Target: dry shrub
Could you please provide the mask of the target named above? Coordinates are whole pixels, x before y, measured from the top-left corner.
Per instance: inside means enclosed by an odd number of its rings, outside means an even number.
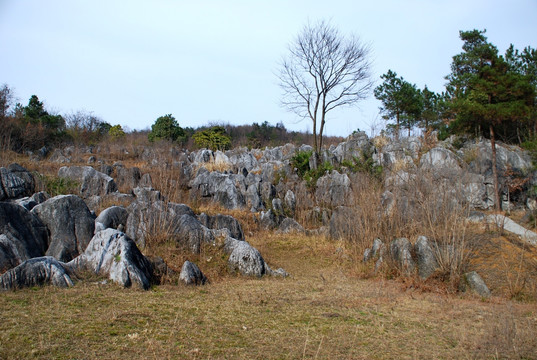
[[[460,176],[454,176],[448,180],[435,177],[432,173],[421,171],[411,173],[406,183],[391,187],[388,193],[385,184],[371,176],[359,173],[352,176],[352,180],[355,203],[352,207],[335,209],[335,213],[341,212],[343,216],[336,216],[332,218],[331,228],[337,227],[337,232],[353,244],[355,256],[360,260],[365,249],[371,247],[374,239],[379,238],[387,245],[396,238],[405,237],[413,242],[420,235],[426,236],[431,242],[439,267],[437,276],[444,281],[448,280],[454,287],[458,282],[460,276],[466,269],[472,248],[473,242],[467,231],[468,225],[467,220],[469,208],[460,194],[463,180]],[[400,274],[397,265],[385,258],[385,271],[388,276]]]

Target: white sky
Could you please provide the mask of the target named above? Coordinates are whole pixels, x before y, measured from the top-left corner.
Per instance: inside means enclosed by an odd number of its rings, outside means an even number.
[[[63,114],[79,110],[91,111],[105,121],[133,129],[149,128],[160,115],[173,114],[181,126],[195,127],[213,122],[244,124],[267,121],[274,125],[280,121],[290,130],[311,130],[311,121],[300,119],[280,106],[280,91],[275,74],[281,57],[287,54],[287,47],[308,20],[328,19],[345,34],[355,34],[372,47],[373,79],[380,84],[380,75],[391,69],[422,89],[424,85],[437,92],[444,90],[444,76],[449,73],[452,56],[462,51],[458,30],[487,29],[487,37],[503,53],[511,42],[520,50],[526,46],[537,47],[537,0],[371,0],[367,1],[335,0],[297,0],[245,1],[203,0],[195,1],[163,0],[129,1],[107,0],[0,0],[0,84],[5,83],[14,89],[19,101],[25,105],[32,94],[36,94],[49,109]],[[358,128],[369,132],[374,123],[382,123],[378,114],[379,103],[371,94],[370,98],[351,108],[331,113],[327,121],[327,134],[345,136]]]

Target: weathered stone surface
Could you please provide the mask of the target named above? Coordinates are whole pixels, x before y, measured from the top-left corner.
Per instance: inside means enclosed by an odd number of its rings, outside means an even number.
[[[99,215],[95,220],[95,232],[109,228],[117,229],[121,225],[124,227],[126,227],[128,216],[128,211],[124,207],[120,206],[112,206],[102,211]]]
[[[15,266],[28,259],[45,255],[48,245],[48,236],[47,229],[43,223],[35,216],[23,207],[15,204],[0,202],[0,235],[0,269],[0,273]]]
[[[26,185],[23,179],[12,173],[7,169],[1,166],[0,171],[0,187],[1,185],[0,194],[0,200],[9,199],[13,199],[24,196],[26,192]]]
[[[204,285],[208,280],[202,272],[197,265],[189,261],[185,261],[182,267],[180,275],[180,280],[184,282],[187,285]]]
[[[336,158],[339,163],[345,160],[351,161],[355,158],[361,158],[363,154],[367,154],[371,153],[373,149],[373,145],[371,141],[365,133],[366,132],[357,132],[347,137],[346,141],[341,143],[336,146],[332,153]]]
[[[228,260],[229,267],[233,271],[238,271],[241,275],[260,277],[264,275],[266,271],[265,262],[258,250],[245,241],[240,241],[230,238],[226,242],[226,246],[231,249],[231,254]]]
[[[281,218],[274,213],[272,209],[270,209],[266,211],[262,211],[260,215],[260,224],[263,229],[265,229],[269,230],[277,228],[279,225]]]
[[[465,291],[467,287],[468,288],[473,291],[480,296],[487,298],[490,297],[491,293],[483,280],[477,272],[473,271],[464,274],[461,283],[461,290]]]
[[[118,186],[118,187],[130,189],[136,188],[140,182],[142,175],[139,168],[135,167],[131,168],[121,167],[117,167],[116,171],[117,173],[115,180]]]
[[[192,209],[188,206],[185,204],[170,203],[172,202],[168,203],[168,210],[171,216],[174,217],[172,216],[178,217],[185,214],[189,215],[193,217],[196,217],[196,215]]]
[[[383,242],[378,238],[376,238],[373,243],[372,247],[365,250],[363,256],[363,261],[366,262],[373,259],[379,259],[384,254],[385,250],[385,246]]]
[[[402,274],[407,276],[412,275],[415,269],[415,264],[411,254],[412,250],[412,246],[410,242],[405,238],[398,238],[393,241],[390,245],[390,254],[393,260],[398,267]]]
[[[213,231],[204,226],[195,217],[185,214],[173,219],[174,228],[173,233],[175,240],[180,244],[186,246],[194,253],[199,253],[203,243],[214,243],[215,239]]]
[[[425,279],[429,278],[438,268],[438,264],[432,248],[428,240],[425,236],[419,236],[414,246],[417,261],[418,269],[418,274],[420,278]]]
[[[152,272],[152,266],[148,259],[143,256],[132,239],[120,231],[112,229],[106,229],[97,233],[90,242],[85,252],[67,264],[66,265],[69,269],[75,272],[82,271],[92,271],[96,274],[108,277],[111,280],[125,287],[129,287],[135,285],[143,289],[149,289],[151,284]]]
[[[296,210],[296,197],[293,191],[289,190],[287,190],[287,191],[284,198],[284,206],[287,211],[287,212],[292,218],[295,214]]]
[[[335,208],[330,219],[329,228],[329,233],[331,238],[335,240],[342,239],[349,239],[353,236],[358,235],[354,233],[356,228],[352,222],[356,215],[355,211],[353,208],[342,206],[338,206],[340,207]]]
[[[244,240],[244,234],[241,226],[237,219],[229,215],[225,215],[219,214],[212,216],[203,213],[198,216],[198,219],[202,225],[210,229],[220,230],[226,228],[230,231],[230,236],[236,239],[240,240]]]
[[[29,259],[0,276],[0,290],[8,290],[50,284],[59,287],[69,287],[74,285],[63,264],[52,257],[46,256]]]
[[[146,236],[156,231],[167,231],[168,218],[163,201],[138,201],[139,197],[136,201],[130,204],[127,208],[128,215],[125,232],[130,238],[134,239],[137,245],[141,248],[145,248],[146,244]]]
[[[191,192],[191,196],[195,198],[210,198],[212,201],[220,204],[226,208],[231,209],[239,209],[245,207],[246,203],[242,190],[246,191],[245,179],[243,175],[223,174],[215,171],[209,172],[205,169],[200,169],[196,177],[190,182]]]
[[[159,191],[154,189],[150,187],[137,187],[132,190],[136,199],[136,201],[146,203],[152,203],[163,200],[163,197]]]
[[[317,182],[317,186],[315,196],[318,202],[323,205],[329,207],[333,207],[349,205],[353,205],[354,198],[349,177],[345,174],[341,174],[337,171],[334,170],[329,174],[322,176]]]
[[[113,179],[109,176],[96,170],[89,166],[74,166],[68,167],[64,166],[59,169],[58,174],[59,177],[72,179],[80,183],[80,195],[85,198],[94,195],[102,196],[117,191],[117,186]]]
[[[31,172],[26,169],[17,163],[13,163],[8,166],[8,170],[14,175],[23,180],[24,185],[24,191],[22,195],[29,196],[34,193],[35,189],[35,181],[34,177]]]
[[[304,234],[305,230],[303,226],[299,224],[295,219],[285,217],[281,222],[276,232],[279,233],[288,234],[293,233],[300,234]]]
[[[520,237],[524,241],[534,246],[537,246],[537,233],[534,232],[525,228],[509,218],[503,215],[495,214],[486,216],[486,221],[495,225]]]
[[[437,147],[430,150],[421,157],[420,162],[420,168],[432,170],[437,171],[444,171],[448,170],[459,171],[461,168],[458,160],[456,155],[452,152],[446,149],[439,147]]]
[[[95,220],[90,211],[83,200],[75,195],[59,195],[44,202],[36,206],[32,209],[32,213],[38,217],[47,228],[50,234],[50,244],[45,255],[52,256],[61,261],[66,262],[71,260],[83,252],[93,236],[95,223]]]

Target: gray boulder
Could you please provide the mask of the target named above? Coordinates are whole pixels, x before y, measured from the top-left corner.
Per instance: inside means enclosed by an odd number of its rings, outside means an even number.
[[[398,238],[393,241],[390,245],[390,254],[394,262],[403,275],[407,276],[412,275],[415,269],[415,264],[411,254],[412,250],[412,246],[408,239],[404,238]]]
[[[279,233],[288,234],[292,233],[297,234],[303,234],[306,232],[303,226],[301,225],[295,220],[291,218],[284,218],[281,222],[276,232]]]
[[[206,277],[201,271],[197,265],[189,261],[185,261],[182,267],[180,274],[180,280],[184,282],[187,285],[204,285],[208,280]]]
[[[358,234],[354,232],[356,228],[353,223],[353,219],[356,217],[356,213],[354,209],[349,207],[344,206],[340,206],[335,208],[330,219],[329,228],[329,233],[331,238],[335,240],[344,239],[350,239]]]
[[[48,236],[47,229],[43,223],[35,216],[24,208],[15,204],[0,202],[0,242],[0,272],[5,271],[15,266],[28,259],[45,255],[48,245]]]
[[[200,169],[197,175],[190,183],[191,192],[190,193],[191,197],[198,199],[205,198],[210,198],[213,202],[218,203],[228,209],[240,209],[246,206],[246,202],[243,194],[246,190],[245,179],[243,175],[225,174],[214,171],[209,173],[206,169]]]
[[[62,178],[66,178],[74,180],[80,183],[80,193],[82,197],[86,198],[94,195],[103,196],[113,192],[117,191],[117,186],[113,179],[109,176],[96,170],[89,166],[74,166],[68,167],[64,166],[59,169],[58,176]]]
[[[0,276],[0,290],[7,290],[44,285],[49,284],[59,287],[69,287],[74,285],[63,264],[52,257],[47,256],[45,257],[39,257],[30,259],[24,262]]]
[[[230,238],[226,239],[226,248],[232,251],[228,260],[228,264],[231,271],[236,271],[243,275],[259,277],[263,276],[266,272],[265,262],[258,250],[245,241],[240,241]]]
[[[23,195],[29,196],[34,193],[35,189],[35,181],[34,177],[31,172],[26,169],[17,163],[13,163],[8,166],[9,172],[14,175],[23,180],[24,186],[24,190]]]
[[[373,244],[371,248],[367,248],[364,252],[363,259],[364,262],[368,262],[370,260],[375,259],[379,259],[383,254],[385,250],[385,247],[383,242],[378,238],[376,238],[373,243]]]
[[[185,214],[173,219],[174,228],[173,229],[173,237],[178,243],[189,248],[194,253],[199,253],[203,243],[214,243],[215,239],[214,232],[204,226],[195,217]]]
[[[99,215],[95,220],[95,232],[109,228],[117,229],[121,224],[124,228],[127,222],[128,216],[128,211],[124,207],[120,206],[112,206],[102,211]]]
[[[150,187],[137,187],[133,189],[133,193],[136,199],[136,201],[148,204],[163,200],[164,199],[162,195],[159,191],[154,189]]]
[[[432,248],[428,240],[425,236],[419,236],[414,246],[418,268],[418,274],[420,278],[425,279],[429,278],[438,268],[438,264]]]
[[[121,167],[117,167],[116,171],[117,175],[115,180],[118,186],[119,187],[129,189],[133,189],[137,187],[140,182],[142,175],[140,169],[136,167],[130,168]]]
[[[264,229],[270,230],[278,227],[280,223],[281,218],[274,213],[272,209],[270,209],[266,211],[262,211],[260,215],[260,226]]]
[[[34,207],[32,211],[47,228],[50,234],[50,243],[46,255],[52,256],[61,261],[66,262],[71,260],[83,252],[94,235],[95,220],[84,201],[79,197],[75,195],[59,195],[44,202]]]
[[[179,217],[185,214],[189,215],[193,217],[196,217],[196,215],[192,209],[188,206],[185,204],[170,203],[172,202],[168,203],[168,210],[171,216]]]
[[[490,297],[491,293],[487,286],[483,280],[477,272],[473,271],[464,274],[461,280],[461,290],[464,291],[468,288],[473,291],[480,296],[486,298]]]
[[[244,234],[241,226],[237,219],[229,215],[225,215],[219,214],[212,216],[203,213],[198,216],[198,219],[202,225],[210,229],[219,230],[224,229],[228,229],[230,232],[230,236],[236,239],[240,240],[244,240]]]
[[[125,229],[125,233],[131,238],[135,240],[137,245],[142,248],[145,248],[146,244],[146,237],[151,234],[157,231],[168,231],[168,221],[166,209],[163,201],[148,202],[144,201],[138,201],[139,197],[137,200],[130,204],[127,208],[128,216]]]
[[[338,144],[332,152],[332,153],[340,164],[343,160],[351,161],[355,158],[360,158],[366,153],[371,153],[373,149],[373,145],[371,141],[364,132],[360,132],[358,131],[347,138],[345,142]]]
[[[12,173],[7,169],[1,166],[0,171],[0,200],[9,199],[13,199],[21,197],[26,194],[26,185],[23,179]]]
[[[117,230],[111,229],[106,229],[97,233],[90,242],[85,252],[67,264],[66,265],[70,270],[76,273],[80,271],[91,271],[96,274],[108,277],[111,280],[125,287],[129,287],[135,285],[143,289],[149,289],[152,276],[152,267],[150,261],[142,255],[133,240],[123,233]]]
[[[333,170],[330,174],[323,175],[317,182],[315,196],[319,204],[330,208],[340,206],[352,205],[354,200],[353,193],[351,187],[351,182],[347,174],[341,174],[337,171]]]
[[[292,218],[295,214],[296,210],[296,197],[293,191],[289,190],[287,190],[287,191],[284,198],[284,206],[287,211],[287,212]]]

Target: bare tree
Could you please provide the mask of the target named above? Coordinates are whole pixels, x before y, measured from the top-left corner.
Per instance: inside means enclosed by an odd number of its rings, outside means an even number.
[[[317,156],[322,147],[322,139],[327,113],[335,108],[348,105],[352,105],[367,97],[373,85],[370,76],[369,48],[361,43],[357,37],[343,37],[338,30],[325,21],[320,21],[313,25],[307,24],[295,40],[289,47],[290,55],[283,59],[279,75],[280,85],[284,91],[282,104],[291,111],[304,118],[310,118],[313,123],[314,149]]]

